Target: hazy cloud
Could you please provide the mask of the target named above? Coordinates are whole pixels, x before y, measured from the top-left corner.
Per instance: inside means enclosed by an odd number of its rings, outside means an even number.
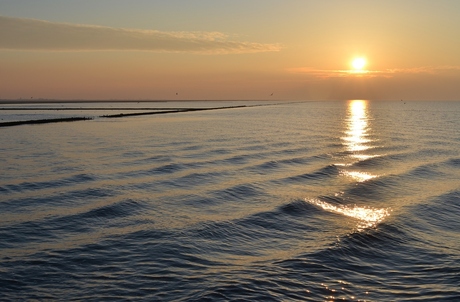
[[[460,66],[424,66],[426,67],[404,68],[391,69],[379,70],[364,70],[360,71],[352,70],[323,70],[306,67],[302,67],[292,68],[287,69],[288,72],[295,73],[304,74],[319,78],[337,78],[354,76],[357,77],[384,77],[388,78],[403,74],[438,74],[451,71],[460,71]]]
[[[169,52],[185,52],[215,54],[227,54],[250,53],[274,51],[279,51],[281,47],[277,44],[268,44],[248,42],[230,41],[227,35],[217,32],[165,32],[153,30],[126,29],[88,25],[81,25],[51,22],[40,20],[8,17],[0,16],[0,49],[23,50],[78,51],[123,50]]]
[[[344,77],[349,76],[355,74],[359,74],[351,70],[325,70],[317,69],[306,67],[298,67],[296,68],[288,68],[287,71],[291,73],[306,74],[314,77],[323,78],[340,77]],[[363,74],[362,71],[360,74]]]
[[[388,69],[384,71],[385,73],[390,75],[393,74],[403,73],[408,74],[436,74],[444,72],[453,71],[460,71],[460,66],[425,66],[423,67],[410,68],[400,69]]]

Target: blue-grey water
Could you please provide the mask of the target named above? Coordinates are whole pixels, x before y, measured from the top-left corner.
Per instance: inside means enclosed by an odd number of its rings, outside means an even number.
[[[112,301],[117,300],[178,301],[460,301],[460,102],[385,102],[350,101],[289,103],[266,106],[121,118],[0,128],[0,300]],[[97,116],[100,112],[41,111],[0,111],[0,116],[7,121],[60,115]],[[223,103],[185,103],[189,107],[228,105]],[[122,106],[109,103],[96,106]],[[179,105],[165,102],[164,107]],[[70,104],[46,106],[76,106]]]

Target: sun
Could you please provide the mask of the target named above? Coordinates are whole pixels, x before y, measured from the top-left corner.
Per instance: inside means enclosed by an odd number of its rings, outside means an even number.
[[[366,59],[362,57],[358,57],[358,58],[353,59],[352,64],[353,69],[357,71],[362,71],[366,64]]]

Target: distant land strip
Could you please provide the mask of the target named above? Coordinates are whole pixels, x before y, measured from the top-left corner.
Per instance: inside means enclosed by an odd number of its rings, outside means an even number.
[[[20,121],[4,122],[0,122],[0,127],[5,127],[21,125],[30,124],[45,124],[49,123],[66,122],[78,121],[87,120],[91,120],[94,118],[88,117],[71,117],[69,118],[64,118],[46,119],[32,120]]]

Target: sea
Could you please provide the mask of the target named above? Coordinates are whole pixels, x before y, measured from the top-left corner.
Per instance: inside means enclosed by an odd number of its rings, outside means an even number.
[[[0,122],[83,116],[92,120],[0,127],[0,301],[460,301],[460,101],[399,101],[345,100],[340,101],[277,102],[273,101],[140,102],[0,104]],[[207,108],[212,110],[172,112],[174,108]],[[130,116],[126,113],[156,111],[164,114]],[[119,118],[102,118],[113,113],[125,113]]]

